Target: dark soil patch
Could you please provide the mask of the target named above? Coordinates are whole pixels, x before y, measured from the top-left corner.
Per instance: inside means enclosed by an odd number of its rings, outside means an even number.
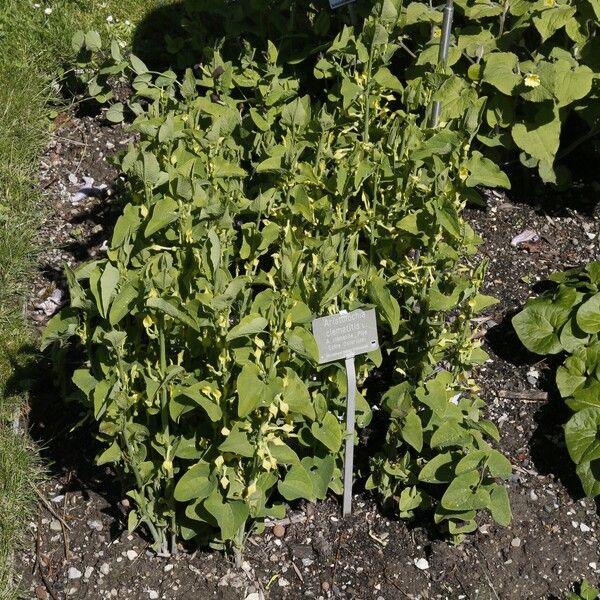
[[[592,203],[580,201],[581,210],[569,209],[565,203],[538,201],[514,203],[501,195],[489,194],[487,210],[467,209],[467,217],[486,241],[480,251],[490,262],[485,291],[501,299],[488,313],[486,344],[491,360],[475,374],[488,405],[488,414],[503,434],[498,448],[512,461],[515,471],[508,484],[514,517],[511,527],[501,528],[482,517],[478,531],[457,548],[438,538],[426,522],[408,523],[390,520],[381,514],[372,496],[358,492],[351,518],[341,519],[338,499],[332,497],[320,505],[294,506],[282,537],[276,537],[272,528],[250,538],[241,570],[217,552],[200,550],[166,559],[152,555],[145,537],[125,531],[128,505],[110,471],[93,466],[94,444],[88,430],[69,431],[77,415],[77,407],[62,403],[47,383],[51,376],[49,364],[32,352],[31,371],[17,377],[40,381],[45,374],[44,389],[32,390],[31,427],[53,465],[53,477],[42,489],[51,510],[41,503],[38,522],[31,523],[32,547],[20,556],[26,598],[71,598],[106,599],[270,599],[330,598],[387,600],[407,598],[488,599],[563,598],[567,590],[584,577],[597,584],[600,574],[598,543],[600,520],[595,502],[583,497],[561,437],[567,415],[553,387],[553,363],[524,352],[509,325],[510,316],[523,305],[534,283],[543,280],[550,272],[599,257],[600,209]],[[42,182],[48,203],[46,223],[40,237],[45,250],[29,311],[33,319],[43,323],[49,318],[40,306],[56,289],[64,291],[63,263],[72,264],[103,255],[103,244],[120,209],[112,191],[118,183],[118,173],[107,161],[107,156],[128,144],[128,134],[120,127],[107,126],[99,117],[62,116],[42,162]],[[105,191],[74,204],[73,198],[86,176],[94,179],[93,187],[106,183]],[[511,238],[525,229],[535,229],[541,240],[513,248]],[[515,392],[547,390],[549,400],[520,399]],[[571,195],[589,199],[596,192],[592,188],[572,188]]]

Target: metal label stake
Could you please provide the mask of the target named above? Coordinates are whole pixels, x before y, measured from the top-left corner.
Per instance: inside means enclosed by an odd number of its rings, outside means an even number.
[[[453,0],[447,0],[444,11],[439,51],[438,56],[438,64],[441,64],[445,68],[447,65],[453,17]],[[437,100],[433,102],[430,122],[430,126],[433,128],[437,127],[441,110],[441,102]]]
[[[379,345],[377,331],[376,314],[374,309],[365,310],[359,309],[349,313],[343,311],[336,315],[318,318],[313,321],[313,333],[319,349],[319,364],[345,359],[347,383],[346,433],[345,440],[343,517],[351,514],[353,477],[354,439],[356,400],[356,375],[354,359],[356,355],[367,353],[377,349]]]
[[[346,420],[346,436],[345,447],[344,470],[343,516],[351,515],[352,509],[353,464],[354,454],[355,407],[356,391],[356,378],[354,356],[345,359],[347,378],[347,397]]]

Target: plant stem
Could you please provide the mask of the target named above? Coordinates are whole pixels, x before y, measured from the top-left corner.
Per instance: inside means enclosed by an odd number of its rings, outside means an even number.
[[[502,36],[504,31],[505,23],[508,11],[510,7],[510,0],[505,0],[504,7],[503,11],[500,17],[498,37]]]

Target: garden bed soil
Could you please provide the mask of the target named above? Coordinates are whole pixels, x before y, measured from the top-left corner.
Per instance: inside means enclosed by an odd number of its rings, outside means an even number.
[[[482,327],[490,361],[475,374],[489,415],[501,432],[500,450],[512,461],[514,472],[507,484],[514,517],[511,526],[503,528],[482,517],[477,531],[457,547],[442,540],[426,519],[406,523],[383,516],[372,496],[357,487],[352,516],[342,519],[339,498],[331,497],[322,503],[293,506],[287,522],[250,537],[240,569],[219,552],[182,548],[176,557],[159,558],[150,551],[148,539],[139,532],[128,534],[126,527],[128,505],[110,471],[92,464],[97,447],[86,429],[71,431],[77,408],[62,403],[50,386],[50,364],[32,349],[31,372],[16,377],[34,379],[29,425],[50,463],[50,478],[40,489],[39,517],[30,524],[31,544],[19,557],[25,598],[205,600],[333,598],[388,600],[407,598],[483,599],[561,598],[583,577],[596,584],[600,581],[600,515],[595,501],[585,499],[563,442],[562,425],[568,416],[553,386],[554,361],[525,353],[510,327],[510,316],[524,304],[534,283],[544,279],[550,272],[600,258],[600,209],[594,201],[600,193],[598,183],[590,183],[557,197],[522,197],[524,193],[487,193],[487,209],[467,209],[466,216],[485,241],[480,254],[490,260],[485,292],[499,298]],[[53,295],[58,304],[64,301],[63,263],[73,265],[101,255],[120,207],[118,198],[119,174],[106,158],[129,143],[129,135],[123,127],[109,125],[99,116],[79,116],[69,113],[60,116],[41,164],[41,183],[47,204],[45,224],[40,234],[41,264],[28,310],[32,320],[43,326],[51,310],[45,302]],[[536,232],[540,239],[512,247],[511,238],[528,228]],[[97,190],[74,204],[73,198],[83,184]],[[357,449],[359,462],[367,453],[362,446]]]

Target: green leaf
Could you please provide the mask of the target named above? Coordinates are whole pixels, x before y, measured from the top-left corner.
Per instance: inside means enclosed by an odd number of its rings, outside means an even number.
[[[575,14],[576,10],[575,6],[561,5],[557,4],[540,12],[532,17],[532,21],[541,36],[542,41],[546,41],[557,31],[566,25],[572,19]]]
[[[188,314],[180,310],[170,302],[161,298],[149,298],[146,302],[147,307],[158,310],[160,312],[164,313],[188,326],[197,332],[201,331],[198,325]]]
[[[124,105],[120,101],[116,103],[112,104],[109,108],[106,113],[106,119],[114,123],[121,123],[124,119]]]
[[[335,460],[333,455],[329,454],[323,458],[315,457],[306,457],[302,459],[301,463],[304,468],[311,478],[312,484],[313,499],[318,499],[323,500],[326,496],[334,474],[335,466]]]
[[[246,175],[246,171],[239,166],[226,160],[218,156],[212,159],[213,171],[213,176],[218,178],[239,177],[243,177]]]
[[[106,318],[110,304],[116,290],[119,280],[119,270],[109,262],[107,262],[100,278],[99,283],[101,302],[101,313]]]
[[[97,465],[100,466],[104,464],[113,463],[120,461],[122,455],[121,450],[116,440],[108,448],[97,457],[96,462]]]
[[[296,452],[285,443],[280,440],[277,443],[273,442],[268,442],[268,447],[271,454],[276,460],[278,464],[287,465],[291,465],[301,462]]]
[[[68,307],[63,309],[51,318],[44,330],[42,336],[40,347],[42,351],[49,347],[53,343],[58,342],[63,343],[71,337],[77,332],[80,323],[79,318],[79,311]]]
[[[177,501],[184,502],[195,499],[203,499],[208,497],[216,488],[216,478],[211,476],[210,464],[204,461],[200,461],[187,470],[178,481],[174,490],[174,496]]]
[[[507,489],[501,486],[495,486],[490,494],[490,503],[489,507],[492,517],[499,525],[507,527],[512,522],[512,515]]]
[[[431,437],[430,444],[432,448],[438,447],[455,446],[462,446],[471,439],[471,435],[454,420],[445,420],[433,434]]]
[[[502,187],[508,189],[511,187],[510,182],[506,174],[500,169],[496,163],[486,158],[478,151],[473,151],[469,159],[463,163],[463,166],[468,169],[469,175],[466,180],[466,185],[473,187],[477,185],[482,185],[488,187]]]
[[[225,441],[220,444],[217,448],[222,452],[230,452],[237,455],[249,458],[253,457],[255,453],[255,447],[249,442],[247,433],[239,430],[237,426],[234,427],[227,437]]]
[[[259,376],[260,372],[258,367],[254,364],[246,363],[243,367],[237,379],[238,409],[238,415],[241,419],[245,417],[262,404],[263,397],[265,393],[266,385]]]
[[[283,401],[287,404],[291,412],[301,414],[306,416],[313,421],[316,418],[313,404],[311,400],[310,394],[306,385],[293,369],[287,367],[282,397]]]
[[[135,286],[128,282],[126,282],[119,290],[111,305],[109,316],[109,322],[113,327],[117,324],[130,312],[132,305],[138,296],[138,292]]]
[[[74,52],[77,53],[81,50],[85,43],[85,33],[81,30],[77,30],[74,34],[72,38],[71,45]]]
[[[483,509],[488,506],[490,499],[489,494],[484,490],[479,487],[480,481],[480,476],[476,469],[458,476],[451,481],[441,500],[442,507],[448,510],[457,511],[463,511]]]
[[[255,313],[253,313],[246,316],[235,326],[227,332],[226,340],[229,341],[241,337],[254,335],[261,332],[266,328],[268,321],[263,317]]]
[[[152,209],[152,215],[145,228],[144,235],[148,238],[168,225],[177,220],[179,213],[179,206],[176,200],[169,197],[163,197],[156,202]]]
[[[587,408],[574,414],[565,426],[565,439],[569,453],[573,461],[577,464],[593,461],[600,459],[600,408]]]
[[[586,495],[592,498],[600,495],[600,458],[592,461],[585,461],[576,466],[576,472],[579,477]]]
[[[400,321],[400,307],[398,302],[391,294],[384,281],[381,277],[374,277],[369,283],[369,296],[372,301],[383,314],[390,327],[392,335],[398,332]]]
[[[402,437],[404,441],[414,448],[417,452],[421,452],[423,445],[423,431],[421,421],[415,409],[411,409],[406,416],[402,428]]]
[[[556,354],[562,351],[562,347],[557,334],[557,329],[552,321],[557,309],[550,304],[537,302],[529,304],[519,313],[512,318],[512,324],[519,338],[525,347],[530,351],[541,355],[552,354]]]
[[[339,451],[342,441],[342,427],[338,420],[332,413],[328,412],[323,420],[321,424],[314,422],[311,427],[311,431],[314,437],[326,446],[330,450],[335,453]]]
[[[286,332],[285,337],[290,349],[300,355],[313,361],[314,363],[318,363],[319,357],[319,351],[316,341],[311,333],[302,327],[296,327],[291,330]]]
[[[506,479],[512,474],[512,465],[508,459],[498,451],[494,449],[490,449],[488,455],[487,462],[487,466],[492,476]]]
[[[297,464],[292,466],[286,475],[283,481],[279,481],[277,486],[280,493],[286,500],[291,501],[303,498],[311,501],[314,497],[313,483],[311,477],[302,464]]]
[[[420,481],[428,483],[445,483],[451,481],[454,476],[454,469],[456,462],[456,454],[449,452],[448,452],[435,455],[421,470],[418,477]]]
[[[143,61],[133,54],[131,54],[129,58],[132,68],[137,75],[142,75],[148,72],[148,68]]]
[[[515,88],[520,82],[521,78],[516,72],[518,65],[518,58],[515,54],[508,52],[493,52],[486,57],[483,71],[482,80],[491,85],[503,93],[510,96]]]
[[[545,167],[547,175],[544,181],[553,181],[552,169],[554,161],[560,142],[561,123],[557,114],[550,108],[544,107],[536,113],[534,122],[516,123],[513,127],[511,132],[515,144],[529,155],[539,160],[541,166]]]
[[[577,324],[584,332],[592,334],[600,332],[600,293],[596,293],[579,307],[576,316]]]
[[[85,45],[87,49],[93,52],[99,51],[102,47],[102,43],[100,35],[97,31],[92,30],[85,33]]]
[[[222,410],[219,405],[214,402],[206,395],[202,391],[203,385],[202,383],[198,383],[191,386],[179,388],[181,393],[192,400],[204,410],[212,422],[217,422],[221,420],[222,416]]]
[[[214,517],[221,531],[221,536],[222,540],[230,540],[235,538],[237,533],[244,525],[249,515],[249,508],[245,501],[228,499],[224,501],[219,490],[214,490],[206,499],[203,505],[206,511]]]
[[[562,397],[565,398],[573,395],[577,389],[584,385],[587,379],[584,373],[574,369],[574,357],[570,357],[565,361],[564,365],[558,368],[556,374],[556,383]]]

